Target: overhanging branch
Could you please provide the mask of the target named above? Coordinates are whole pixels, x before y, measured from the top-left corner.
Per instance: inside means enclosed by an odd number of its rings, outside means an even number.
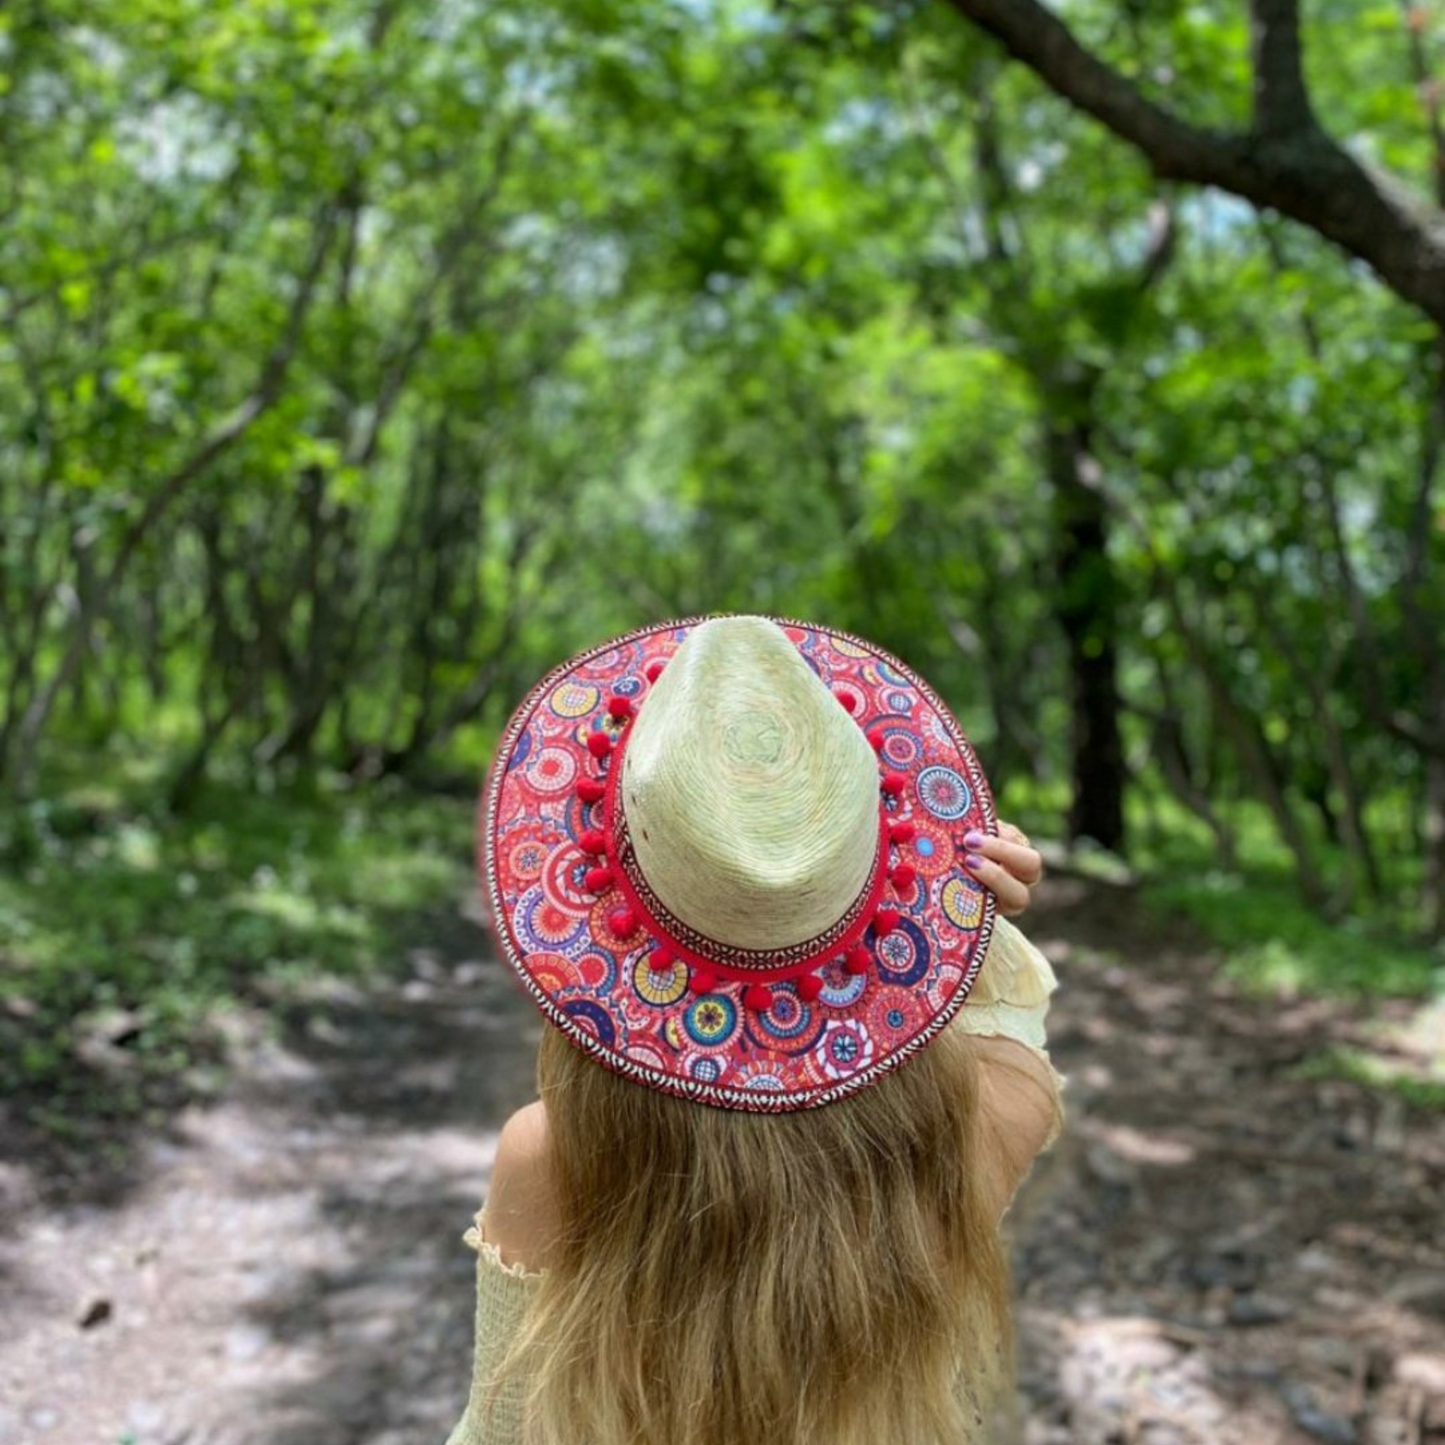
[[[1052,90],[1137,148],[1159,178],[1214,186],[1306,225],[1371,266],[1394,292],[1445,326],[1445,216],[1388,174],[1360,162],[1314,122],[1300,70],[1295,0],[1253,0],[1256,95],[1255,126],[1248,132],[1226,132],[1195,126],[1143,94],[1133,81],[1082,45],[1064,22],[1038,0],[946,0],[954,10],[998,40],[1009,54],[1032,69]]]

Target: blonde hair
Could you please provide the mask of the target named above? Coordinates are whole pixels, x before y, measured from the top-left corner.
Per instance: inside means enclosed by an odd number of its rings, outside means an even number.
[[[979,1063],[965,1035],[948,1028],[915,1058],[850,1098],[821,1108],[770,1116],[724,1111],[675,1098],[615,1076],[549,1028],[537,1057],[539,1090],[547,1108],[561,1235],[518,1338],[494,1377],[494,1387],[516,1372],[526,1385],[527,1445],[872,1445],[885,1440],[920,1445],[958,1445],[993,1438],[991,1415],[1013,1392],[1014,1360],[1008,1256],[998,1225],[1004,1204],[980,1111]]]

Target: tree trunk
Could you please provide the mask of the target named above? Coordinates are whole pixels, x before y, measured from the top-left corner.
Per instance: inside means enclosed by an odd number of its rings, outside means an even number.
[[[1044,448],[1053,494],[1054,551],[1057,574],[1055,614],[1067,642],[1071,708],[1071,758],[1073,794],[1068,823],[1070,840],[1087,837],[1112,850],[1123,852],[1125,841],[1123,802],[1126,779],[1120,729],[1121,706],[1118,687],[1118,586],[1107,550],[1108,528],[1106,501],[1092,481],[1098,465],[1091,452],[1088,419],[1059,413],[1050,405],[1045,418]]]

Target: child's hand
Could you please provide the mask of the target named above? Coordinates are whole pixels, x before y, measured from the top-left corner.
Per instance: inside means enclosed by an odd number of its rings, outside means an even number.
[[[977,831],[968,832],[964,841],[969,850],[964,863],[971,874],[996,894],[1000,913],[1007,917],[1017,916],[1026,910],[1031,901],[1031,891],[1042,878],[1043,865],[1041,856],[1023,832],[1011,824],[999,820],[997,836]]]

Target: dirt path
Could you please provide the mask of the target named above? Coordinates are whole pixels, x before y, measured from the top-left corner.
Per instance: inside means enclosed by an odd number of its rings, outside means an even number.
[[[481,930],[463,920],[446,920],[409,960],[410,979],[372,992],[338,987],[290,1015],[280,1041],[246,1043],[224,1101],[182,1114],[165,1141],[146,1145],[130,1186],[105,1203],[91,1191],[45,1204],[55,1184],[12,1153],[0,1171],[0,1445],[439,1445],[461,1409],[470,1363],[473,1259],[459,1239],[484,1193],[496,1126],[530,1091],[531,1054],[541,1022],[484,951]],[[1297,1081],[1289,1071],[1309,1051],[1357,1031],[1361,1019],[1339,1005],[1252,1005],[1215,980],[1213,963],[1200,947],[1151,939],[1126,900],[1056,881],[1028,923],[1064,981],[1052,1019],[1055,1062],[1069,1078],[1070,1134],[1040,1165],[1013,1214],[1029,1445],[1180,1445],[1184,1443],[1445,1445],[1445,1124],[1347,1083]]]

